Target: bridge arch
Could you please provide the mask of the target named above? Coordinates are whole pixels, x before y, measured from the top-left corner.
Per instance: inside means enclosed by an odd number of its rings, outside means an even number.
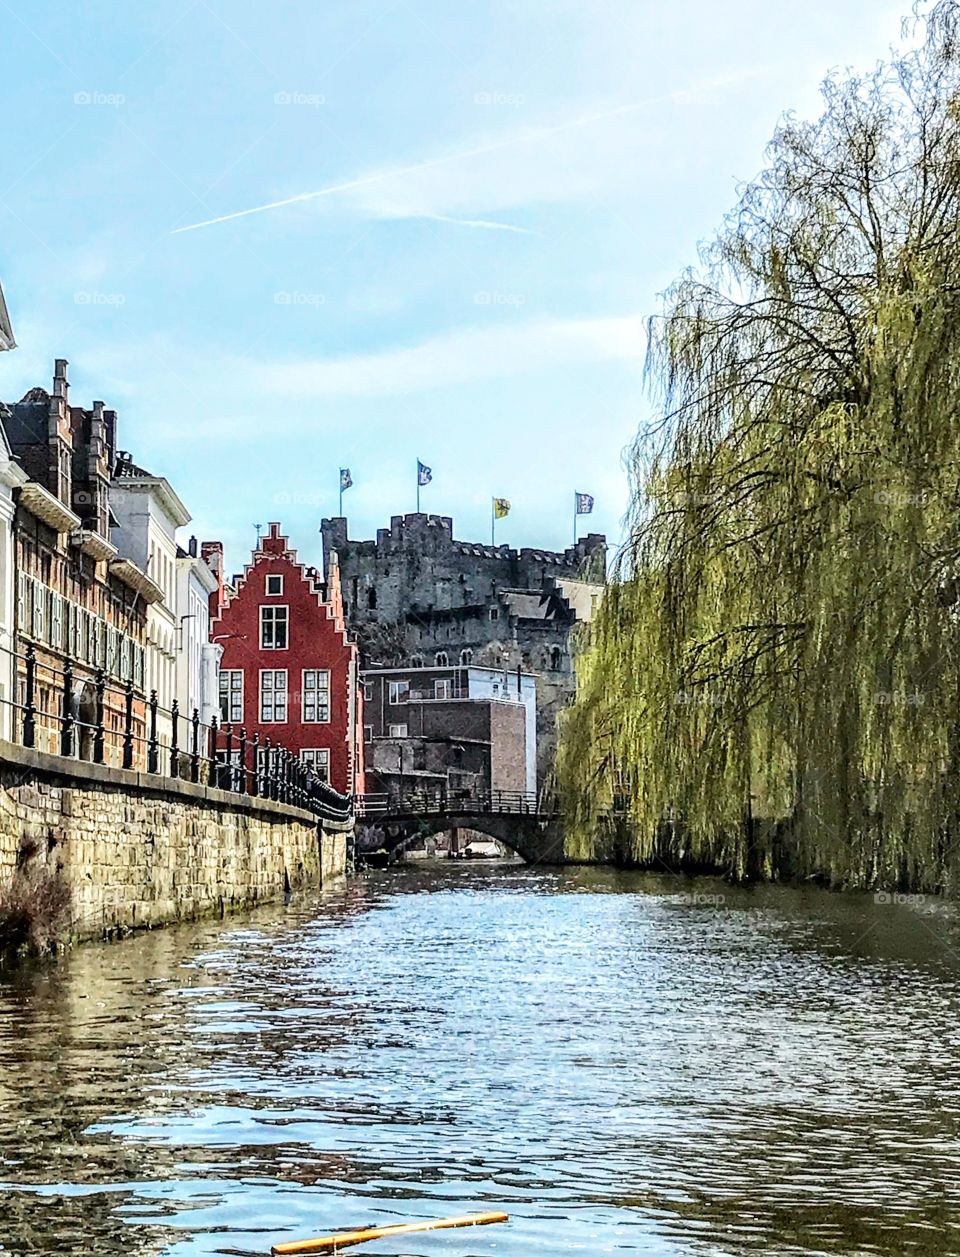
[[[386,816],[370,819],[384,835],[384,847],[393,855],[399,853],[414,840],[431,837],[455,828],[469,829],[496,840],[527,863],[561,864],[565,862],[563,832],[556,818],[542,819],[536,817],[481,812],[427,816]]]

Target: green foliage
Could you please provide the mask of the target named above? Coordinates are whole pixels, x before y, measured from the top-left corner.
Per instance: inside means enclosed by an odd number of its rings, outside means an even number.
[[[956,888],[960,871],[960,624],[960,51],[957,0],[940,0],[919,24],[923,42],[866,78],[832,78],[824,87],[825,112],[815,124],[785,120],[769,145],[769,162],[701,259],[668,293],[663,317],[651,321],[647,369],[661,417],[633,446],[634,496],[629,541],[578,665],[578,699],[565,717],[558,769],[566,807],[586,857],[604,837],[608,812],[625,811],[632,857],[720,864],[731,876],[778,871],[789,849],[792,872],[822,875],[834,884]]]

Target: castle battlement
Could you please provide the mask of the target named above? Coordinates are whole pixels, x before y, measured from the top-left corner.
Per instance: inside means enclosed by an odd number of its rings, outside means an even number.
[[[343,559],[344,551],[358,557],[389,557],[410,550],[418,550],[438,558],[445,555],[452,561],[456,558],[485,560],[497,565],[514,565],[520,568],[542,565],[563,570],[562,574],[574,579],[579,574],[585,561],[595,556],[606,557],[606,538],[601,534],[592,533],[560,552],[531,547],[518,550],[506,545],[497,546],[454,539],[452,517],[423,513],[410,513],[391,517],[390,527],[377,529],[376,540],[353,540],[349,538],[347,520],[343,517],[323,519],[321,527],[325,550],[336,550]]]

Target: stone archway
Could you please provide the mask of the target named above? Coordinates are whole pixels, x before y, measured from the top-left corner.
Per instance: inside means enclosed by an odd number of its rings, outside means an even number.
[[[467,813],[463,814],[449,813],[444,815],[416,818],[386,818],[376,826],[383,832],[385,849],[393,855],[397,854],[413,841],[455,828],[469,829],[496,840],[528,864],[550,864],[561,865],[566,862],[563,830],[559,820],[503,814]]]

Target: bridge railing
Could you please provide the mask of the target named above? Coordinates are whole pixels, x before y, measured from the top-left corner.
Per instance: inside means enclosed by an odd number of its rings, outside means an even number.
[[[356,815],[366,817],[463,815],[494,815],[499,814],[522,815],[537,815],[545,811],[536,792],[506,790],[453,791],[441,786],[418,788],[360,795],[355,800]]]

